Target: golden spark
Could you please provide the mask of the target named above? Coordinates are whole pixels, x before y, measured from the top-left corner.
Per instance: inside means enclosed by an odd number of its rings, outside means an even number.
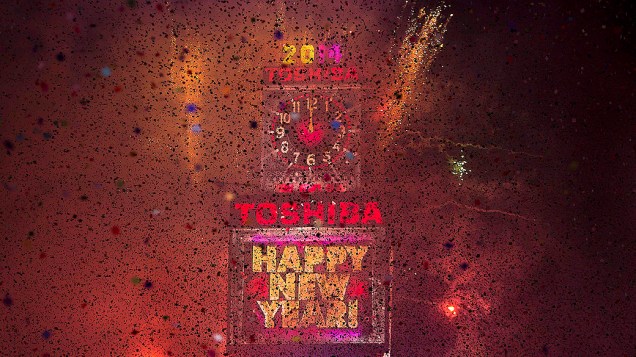
[[[410,21],[396,57],[397,73],[388,92],[388,100],[380,110],[385,122],[385,132],[380,139],[380,146],[385,147],[395,139],[396,131],[400,128],[407,113],[406,108],[413,98],[412,88],[419,75],[427,71],[430,67],[435,57],[443,47],[442,40],[452,13],[448,18],[442,18],[442,8],[441,5],[428,14],[423,7]]]

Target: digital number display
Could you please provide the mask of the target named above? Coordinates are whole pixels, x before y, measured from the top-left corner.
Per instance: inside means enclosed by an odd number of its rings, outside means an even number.
[[[329,46],[322,44],[317,46],[317,48],[310,44],[301,45],[299,54],[301,64],[312,64],[316,62],[320,64],[326,63],[328,60],[332,60],[336,64],[340,63],[342,56],[340,45],[336,44],[333,44]],[[292,65],[296,63],[295,59],[297,55],[297,48],[295,45],[285,44],[282,49],[284,54],[282,61],[283,64],[288,65]]]

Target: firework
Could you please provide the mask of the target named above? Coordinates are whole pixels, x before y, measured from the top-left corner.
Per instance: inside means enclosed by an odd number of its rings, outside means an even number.
[[[461,155],[461,159],[449,158],[448,161],[451,169],[451,173],[455,176],[461,181],[463,181],[463,177],[471,171],[464,166],[468,163],[464,159],[464,155]]]
[[[442,7],[438,7],[428,14],[424,8],[419,9],[417,14],[411,13],[412,18],[409,22],[407,29],[396,56],[396,78],[393,78],[388,94],[388,100],[379,111],[385,123],[385,132],[381,135],[380,144],[384,148],[395,139],[396,132],[400,129],[407,114],[407,107],[413,98],[413,87],[420,75],[428,70],[434,58],[443,46],[442,41],[449,20],[452,14],[444,20],[442,16]]]

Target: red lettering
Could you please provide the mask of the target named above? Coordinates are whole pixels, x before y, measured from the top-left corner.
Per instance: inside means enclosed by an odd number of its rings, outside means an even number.
[[[297,210],[297,203],[292,203],[286,202],[281,205],[281,216],[280,220],[282,224],[288,225],[295,224],[299,222],[299,214]]]
[[[309,224],[311,223],[310,218],[314,217],[323,220],[324,214],[324,206],[322,202],[318,202],[315,210],[311,210],[311,203],[303,203],[303,208],[304,212],[303,223],[305,224]]]
[[[335,66],[330,68],[310,67],[270,67],[264,68],[264,76],[269,83],[273,83],[277,80],[281,82],[305,82],[312,81],[316,82],[327,81],[360,81],[360,73],[356,67],[341,67]]]
[[[368,202],[365,206],[363,217],[361,221],[362,224],[366,224],[370,221],[374,221],[378,224],[382,224],[382,219],[379,208],[377,202]]]
[[[239,203],[235,204],[235,209],[239,209],[241,212],[242,225],[246,223],[248,218],[249,218],[249,212],[253,207],[254,209],[254,204],[244,203]]]
[[[286,193],[288,193],[293,192],[294,188],[293,184],[279,184],[277,187],[277,192]]]
[[[343,72],[344,72],[343,68],[339,67],[332,67],[331,70],[331,79],[334,80],[338,81],[343,80]]]
[[[294,81],[303,81],[306,79],[305,75],[306,71],[307,70],[301,67],[297,67],[294,71]]]
[[[358,222],[360,218],[359,211],[359,205],[351,202],[340,202],[340,224],[354,224]]]
[[[275,203],[267,202],[258,204],[242,203],[236,203],[234,208],[240,211],[242,224],[246,224],[250,217],[251,211],[255,208],[255,215],[257,224],[262,225],[272,225],[278,222],[284,225],[294,225],[300,223],[302,214],[302,222],[306,225],[311,224],[316,218],[327,224],[332,225],[336,224],[345,225],[350,225],[359,223],[364,224],[382,224],[383,222],[379,206],[377,202],[366,202],[362,213],[360,209],[361,205],[351,202],[328,202],[326,208],[324,202],[315,202],[312,208],[312,203],[308,202],[301,203],[291,202],[285,202],[280,205],[280,209]],[[311,186],[305,186],[304,191],[311,190]]]
[[[311,80],[315,79],[318,81],[322,80],[321,79],[321,68],[309,68],[308,70],[308,74],[309,80]]]
[[[257,206],[256,211],[256,220],[258,224],[265,225],[271,225],[277,222],[277,206],[273,203],[262,203]],[[263,216],[263,210],[269,209],[269,219]]]
[[[279,71],[279,76],[280,80],[284,82],[291,81],[293,77],[293,73],[292,69],[288,68],[280,68]]]
[[[265,69],[268,73],[269,82],[273,82],[274,80],[274,76],[277,69],[278,68],[265,68]]]
[[[331,202],[329,205],[328,210],[328,224],[335,224],[336,212],[336,204],[335,202]]]
[[[355,80],[357,81],[359,79],[357,70],[355,68],[351,67],[352,68],[348,68],[348,70],[346,74],[344,79],[345,81],[350,80]]]
[[[321,191],[321,185],[319,184],[301,184],[299,187],[299,192],[304,193],[312,193],[316,191]]]

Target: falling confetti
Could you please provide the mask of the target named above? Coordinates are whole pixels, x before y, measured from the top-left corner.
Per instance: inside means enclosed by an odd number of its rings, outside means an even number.
[[[460,2],[315,1],[83,0],[3,2],[1,133],[2,232],[0,290],[3,297],[0,342],[2,356],[383,356],[633,356],[633,278],[634,234],[629,229],[634,213],[633,79],[635,71],[633,9],[628,1],[612,1],[589,5],[566,2]],[[320,327],[318,308],[302,321],[308,302],[321,300],[330,288],[344,295],[318,307],[330,328]],[[276,248],[276,266],[254,273],[253,246],[271,260],[271,247]],[[266,328],[266,317],[258,301],[276,309],[274,324],[299,323],[294,328]],[[349,276],[346,288],[316,280],[335,272],[331,278]],[[272,274],[279,274],[279,300],[269,300]],[[360,247],[368,250],[357,271],[353,256]],[[254,205],[245,221],[236,205]],[[382,222],[368,220],[374,208],[366,203],[376,204]]]
[[[46,340],[48,340],[51,336],[51,331],[49,330],[45,330],[42,334],[42,338]]]
[[[101,75],[104,77],[110,77],[112,71],[111,70],[109,67],[103,67],[101,70]]]
[[[196,104],[191,103],[186,105],[186,109],[188,113],[194,113],[196,112],[198,108],[197,108]]]
[[[7,307],[11,307],[13,304],[13,300],[10,296],[9,294],[6,294],[3,300],[3,304]]]

